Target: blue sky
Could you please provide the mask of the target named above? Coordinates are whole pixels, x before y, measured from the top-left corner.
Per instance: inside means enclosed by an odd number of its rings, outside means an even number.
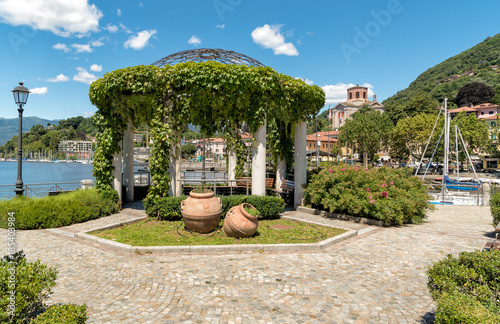
[[[245,54],[278,71],[323,87],[327,98],[326,108],[346,99],[346,88],[358,82],[369,87],[380,102],[407,87],[420,73],[450,57],[459,53],[500,32],[498,22],[499,0],[485,0],[478,2],[459,0],[425,1],[408,0],[354,1],[326,0],[322,1],[200,0],[169,1],[39,0],[0,0],[0,117],[9,118],[17,117],[17,110],[10,92],[21,80],[32,92],[23,115],[54,119],[93,115],[96,108],[90,104],[88,97],[89,84],[109,71],[142,64],[150,64],[159,59],[182,50],[200,48],[220,48]]]

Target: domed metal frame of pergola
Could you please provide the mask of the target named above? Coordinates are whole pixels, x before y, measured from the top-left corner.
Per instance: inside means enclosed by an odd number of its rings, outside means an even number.
[[[163,67],[167,65],[173,65],[186,62],[197,62],[216,61],[225,64],[235,64],[258,67],[264,66],[263,64],[256,60],[243,54],[232,51],[217,49],[204,48],[202,49],[196,49],[181,51],[170,55],[156,61],[152,65],[159,67]]]

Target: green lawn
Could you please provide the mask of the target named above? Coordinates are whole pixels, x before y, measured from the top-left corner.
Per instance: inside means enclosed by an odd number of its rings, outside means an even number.
[[[238,239],[227,237],[222,231],[222,227],[219,231],[207,234],[191,233],[185,230],[182,221],[159,221],[151,219],[113,229],[89,233],[103,238],[134,246],[171,246],[194,245],[219,245],[242,244],[271,244],[294,243],[315,243],[346,232],[347,230],[282,219],[274,220],[261,220],[256,234],[251,237]],[[282,225],[292,227],[285,229],[275,229],[270,227],[274,225]]]

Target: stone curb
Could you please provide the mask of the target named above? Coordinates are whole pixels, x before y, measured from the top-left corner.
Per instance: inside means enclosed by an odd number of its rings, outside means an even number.
[[[134,246],[105,239],[88,234],[90,232],[106,230],[141,221],[148,216],[142,217],[111,224],[88,230],[77,233],[71,233],[59,230],[53,230],[53,232],[100,244],[109,248],[130,253],[192,253],[215,252],[272,252],[285,251],[289,252],[298,251],[320,251],[334,244],[355,236],[359,235],[359,231],[351,230],[347,232],[317,243],[276,244],[258,244],[224,245],[203,245],[181,246]],[[287,216],[283,216],[283,218],[295,220],[323,226],[331,226],[330,225],[307,221]]]
[[[382,221],[364,218],[362,217],[356,217],[342,214],[338,214],[332,213],[325,211],[306,207],[298,206],[297,211],[305,212],[311,214],[316,215],[320,215],[327,218],[332,218],[340,220],[344,220],[363,224],[375,226],[384,227],[384,222]]]

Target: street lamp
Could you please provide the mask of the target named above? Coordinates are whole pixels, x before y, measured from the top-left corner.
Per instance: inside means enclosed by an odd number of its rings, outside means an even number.
[[[21,81],[18,86],[11,91],[13,94],[15,102],[18,105],[19,119],[18,148],[18,173],[16,183],[16,189],[14,190],[17,196],[22,196],[24,191],[23,187],[22,174],[22,121],[23,107],[26,103],[30,92],[26,87],[24,87]]]

